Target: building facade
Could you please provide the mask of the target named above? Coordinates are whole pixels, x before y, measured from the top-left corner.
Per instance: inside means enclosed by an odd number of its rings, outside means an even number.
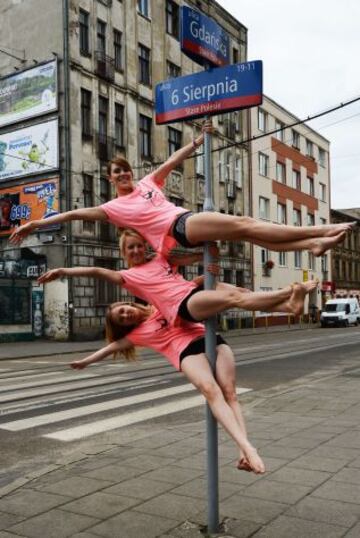
[[[25,177],[23,173],[1,179],[1,195],[10,201],[11,187],[25,188],[29,181],[50,183],[57,210],[62,211],[102,204],[114,196],[106,171],[106,162],[115,155],[126,156],[135,171],[135,179],[139,179],[200,132],[201,122],[188,121],[166,126],[156,126],[154,118],[154,90],[156,84],[168,78],[190,74],[203,69],[181,53],[179,43],[179,1],[134,0],[29,0],[15,3],[5,0],[0,5],[0,30],[7,53],[0,53],[0,77],[13,89],[13,77],[19,72],[53,60],[57,65],[56,107],[33,117],[20,116],[11,124],[0,125],[0,138],[23,129],[25,134],[34,126],[45,121],[56,121],[58,126],[58,159],[47,174],[41,166]],[[56,339],[93,338],[101,334],[107,304],[127,296],[111,285],[86,278],[59,281],[43,288],[36,285],[36,275],[46,267],[99,265],[111,269],[121,269],[124,263],[119,259],[117,230],[105,223],[70,222],[58,229],[32,234],[19,249],[9,246],[7,238],[15,222],[9,222],[0,238],[4,278],[0,278],[0,292],[3,298],[12,297],[16,288],[19,300],[12,305],[11,324],[5,306],[0,316],[3,332],[14,338],[34,334],[35,318],[43,323],[37,332]],[[248,157],[249,117],[246,111],[217,116],[214,120],[217,134],[213,136],[213,172],[216,209],[239,216],[249,213],[249,164]],[[204,170],[201,150],[198,156],[188,160],[168,178],[166,193],[173,202],[194,211],[201,211],[204,198]],[[187,3],[216,20],[230,35],[231,64],[247,60],[247,29],[214,1],[199,1]],[[222,280],[245,286],[251,286],[250,247],[245,244],[229,245],[221,244]],[[230,312],[224,325],[240,326],[246,313]],[[187,269],[187,278],[203,269],[196,267]],[[30,159],[24,156],[19,159],[26,164]],[[21,264],[32,269],[21,272]],[[24,214],[17,223],[26,221]]]
[[[332,254],[332,293],[333,297],[357,297],[359,301],[360,293],[360,208],[353,208],[349,209],[331,209],[331,222],[335,223],[346,222],[357,222],[357,225],[351,234],[348,234],[344,242],[336,246]]]
[[[254,217],[273,223],[300,226],[325,224],[330,222],[330,189],[329,142],[323,137],[267,96],[264,97],[262,106],[251,109],[251,136],[255,138],[251,144],[251,176],[252,210]],[[329,253],[317,259],[309,252],[288,252],[280,253],[255,246],[253,256],[254,290],[275,290],[297,281],[305,281],[311,279],[319,279],[321,288],[310,295],[308,304],[321,308],[322,296],[326,294],[331,275]],[[265,321],[275,324],[288,322],[288,316],[274,314]],[[265,318],[262,313],[256,313],[256,324],[264,323]],[[307,305],[305,313],[309,312]]]

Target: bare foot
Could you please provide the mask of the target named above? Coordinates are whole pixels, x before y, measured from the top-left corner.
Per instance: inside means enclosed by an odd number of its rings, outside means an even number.
[[[319,281],[317,280],[311,280],[306,282],[300,283],[297,282],[293,284],[293,290],[292,294],[290,298],[287,302],[287,306],[290,312],[291,312],[295,315],[302,315],[304,308],[304,302],[306,295],[318,287]]]
[[[240,458],[237,464],[237,468],[238,470],[242,470],[248,472],[252,472],[253,469],[251,467],[249,463],[244,456]]]
[[[344,231],[347,232],[351,232],[355,227],[357,223],[358,222],[354,221],[352,222],[347,222],[335,224],[325,225],[323,226],[325,230],[324,237],[331,237],[335,236]]]
[[[346,231],[342,231],[342,232],[332,236],[328,237],[322,237],[313,239],[311,248],[309,249],[314,255],[318,257],[323,255],[327,250],[333,248],[337,244],[345,239],[346,235]]]
[[[243,452],[245,453],[244,458],[249,465],[251,471],[252,471],[256,474],[261,474],[265,473],[265,466],[261,458],[258,454],[256,449],[252,446],[251,448]]]

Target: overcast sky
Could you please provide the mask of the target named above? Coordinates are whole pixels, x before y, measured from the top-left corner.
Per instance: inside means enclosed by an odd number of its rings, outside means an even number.
[[[264,93],[301,119],[351,99],[360,95],[360,69],[359,65],[360,47],[360,4],[359,0],[282,0],[217,0],[221,5],[248,28],[248,60],[261,59],[264,63]],[[360,101],[308,124],[330,141],[332,201],[332,208],[360,207]]]

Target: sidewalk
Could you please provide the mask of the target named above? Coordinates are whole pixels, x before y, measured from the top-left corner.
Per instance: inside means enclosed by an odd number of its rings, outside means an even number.
[[[282,386],[243,395],[250,437],[265,460],[268,472],[263,477],[235,470],[236,453],[232,441],[219,429],[220,501],[221,536],[228,538],[311,538],[360,537],[360,417],[359,364],[350,358],[345,366],[319,371]],[[185,412],[177,415],[176,422],[168,417],[115,431],[108,435],[91,438],[83,451],[79,450],[68,457],[37,473],[31,474],[0,490],[0,538],[40,538],[97,538],[198,538],[205,536],[200,532],[206,523],[206,482],[203,409],[198,407],[189,424],[189,415]]]
[[[77,352],[89,352],[97,350],[105,344],[103,340],[71,342],[60,342],[44,339],[25,342],[20,342],[0,343],[0,360],[16,359],[34,357],[47,356],[61,354],[67,354]],[[315,324],[303,324],[301,325],[281,325],[267,328],[245,329],[231,330],[221,333],[226,339],[242,335],[258,335],[264,333],[277,332],[281,332],[310,329],[319,327]]]

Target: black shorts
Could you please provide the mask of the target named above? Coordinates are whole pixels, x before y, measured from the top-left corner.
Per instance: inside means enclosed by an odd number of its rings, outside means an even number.
[[[205,337],[200,337],[202,338],[197,339],[192,342],[184,349],[180,355],[180,365],[182,361],[185,358],[190,355],[195,355],[203,353],[205,353]],[[223,339],[221,335],[216,335],[216,345],[227,344],[227,342]]]
[[[204,290],[203,286],[199,286],[195,288],[194,288],[183,300],[180,305],[178,311],[178,316],[183,320],[191,322],[199,322],[199,320],[194,319],[188,310],[187,303],[191,296],[198,292]]]
[[[189,243],[186,237],[186,220],[194,214],[190,211],[181,214],[175,219],[172,232],[173,236],[180,245],[186,248],[195,248],[203,245],[203,243],[196,244],[196,245]]]

